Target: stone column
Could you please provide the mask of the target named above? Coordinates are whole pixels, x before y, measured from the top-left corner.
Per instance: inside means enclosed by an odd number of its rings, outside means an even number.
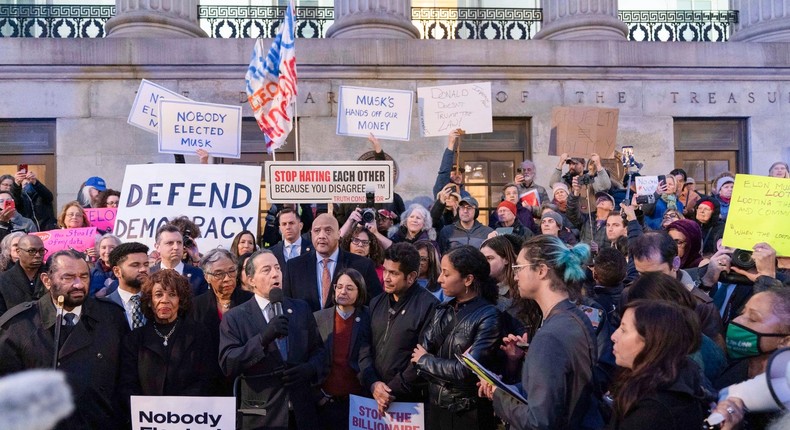
[[[418,29],[411,23],[411,0],[334,0],[335,21],[327,30],[326,37],[341,38],[416,39],[420,37]]]
[[[116,0],[116,15],[106,22],[107,37],[154,38],[184,38],[207,37],[206,33],[200,28],[198,21],[198,0]]]
[[[541,2],[543,18],[541,30],[535,35],[533,39],[556,40],[613,40],[626,41],[628,28],[618,17],[618,0],[545,0]]]
[[[730,9],[739,11],[739,22],[734,25],[733,32],[729,40],[743,42],[790,42],[790,0],[730,0]]]

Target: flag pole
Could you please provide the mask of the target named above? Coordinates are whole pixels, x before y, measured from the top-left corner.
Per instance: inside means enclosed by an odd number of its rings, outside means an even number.
[[[300,141],[299,136],[298,113],[298,77],[294,96],[294,115],[293,122],[294,120],[295,143],[295,160],[300,162]],[[293,9],[294,21],[294,27],[296,27],[296,20],[298,15],[292,0],[291,0],[290,4]],[[294,30],[294,49],[295,51],[296,37],[296,33]],[[296,69],[296,64],[294,64],[294,69]],[[298,76],[298,73],[295,75]]]

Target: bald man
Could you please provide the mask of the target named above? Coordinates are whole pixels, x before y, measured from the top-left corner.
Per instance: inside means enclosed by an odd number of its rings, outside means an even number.
[[[334,286],[336,279],[335,274],[344,268],[353,268],[360,272],[365,280],[368,293],[368,301],[383,291],[377,275],[373,261],[366,257],[362,257],[339,249],[340,234],[338,221],[330,214],[321,214],[314,220],[311,230],[313,248],[310,252],[303,254],[288,261],[283,282],[283,291],[285,296],[306,301],[310,306],[313,312],[333,306]]]
[[[40,277],[41,273],[46,269],[43,259],[46,250],[40,237],[33,235],[24,235],[18,242],[19,261],[4,272],[0,273],[0,316],[10,309],[19,304],[37,300],[46,293],[46,289]]]

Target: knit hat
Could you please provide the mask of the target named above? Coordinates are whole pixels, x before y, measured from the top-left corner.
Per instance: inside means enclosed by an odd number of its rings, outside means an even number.
[[[702,258],[701,250],[702,246],[702,233],[700,225],[695,221],[688,219],[673,221],[667,228],[667,231],[672,230],[676,230],[684,235],[686,239],[684,246],[684,254],[681,260],[680,269],[697,268]]]
[[[729,176],[724,176],[719,179],[716,183],[716,193],[719,194],[721,189],[725,184],[730,183],[734,183],[734,178],[733,178]]]
[[[698,203],[698,207],[703,205],[707,207],[712,211],[716,210],[715,209],[715,205],[712,201],[708,200],[703,200],[705,201],[701,201]]]
[[[498,206],[497,205],[497,210],[503,207],[511,211],[514,216],[517,215],[517,208],[515,204],[509,201],[505,200],[505,201],[500,202]]]
[[[541,218],[541,223],[545,218],[550,218],[554,220],[557,225],[561,228],[563,227],[563,221],[562,217],[559,213],[552,211],[547,210],[543,214]]]
[[[552,185],[552,197],[554,197],[558,191],[562,190],[566,192],[566,194],[570,194],[568,186],[563,182],[558,182]]]

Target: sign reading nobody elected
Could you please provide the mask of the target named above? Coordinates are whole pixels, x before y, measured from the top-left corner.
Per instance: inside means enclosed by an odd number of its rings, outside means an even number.
[[[133,430],[235,430],[235,397],[140,396],[131,396],[131,417]]]
[[[459,128],[464,130],[467,134],[493,132],[491,88],[491,82],[417,88],[420,117],[420,125],[422,136],[427,137],[448,135],[451,131]]]
[[[366,137],[371,133],[379,138],[409,141],[411,124],[411,111],[413,103],[413,91],[393,90],[357,87],[340,86],[337,128],[337,134],[342,135]]]
[[[392,180],[393,176],[393,163],[389,161],[308,162],[302,161],[266,162],[267,200],[273,203],[348,203],[365,204],[367,191],[375,192],[375,203],[393,202]]]
[[[384,414],[379,414],[376,400],[351,394],[350,399],[348,428],[351,430],[395,429],[402,430],[425,430],[424,403],[393,402]]]
[[[168,99],[189,101],[189,99],[154,83],[143,79],[139,87],[127,122],[132,125],[155,134],[159,133],[159,112],[158,103],[160,99]]]
[[[156,230],[170,219],[183,215],[188,217],[201,229],[201,236],[197,241],[201,249],[209,249],[221,246],[228,248],[234,236],[243,230],[257,231],[259,213],[261,166],[181,164],[146,164],[142,165],[130,165],[126,167],[114,232],[123,241],[137,241],[153,247]]]
[[[608,159],[613,158],[615,149],[619,115],[619,109],[590,107],[555,107],[552,111],[551,133],[549,151],[549,155],[559,155],[567,152],[570,156],[589,158],[591,153],[596,153],[602,158]]]
[[[722,243],[726,246],[746,250],[752,250],[755,244],[765,242],[772,246],[777,252],[778,256],[790,257],[790,232],[787,227],[790,216],[790,179],[769,177],[754,175],[738,174],[736,176]]]
[[[194,154],[197,149],[204,149],[212,156],[217,157],[240,158],[241,136],[241,107],[188,101],[162,99],[159,103],[159,108],[161,124],[159,130],[159,153]]]

